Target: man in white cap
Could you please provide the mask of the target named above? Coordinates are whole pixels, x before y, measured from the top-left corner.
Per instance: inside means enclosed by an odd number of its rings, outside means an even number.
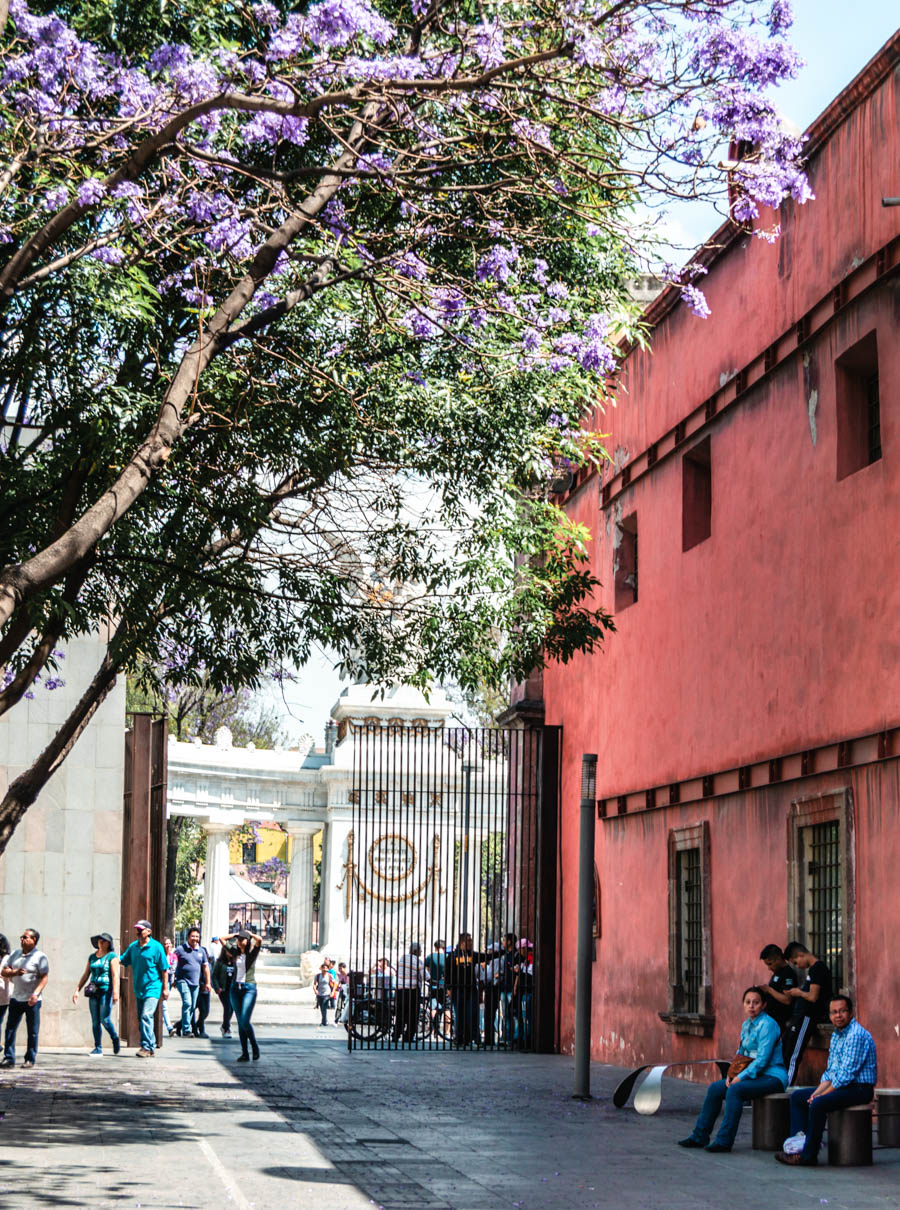
[[[121,956],[120,963],[121,967],[131,966],[133,970],[133,988],[136,1001],[141,1041],[136,1057],[145,1058],[154,1056],[156,1045],[154,1026],[154,1016],[160,999],[168,999],[169,962],[163,946],[152,937],[152,924],[143,918],[134,925],[139,936],[127,948]]]

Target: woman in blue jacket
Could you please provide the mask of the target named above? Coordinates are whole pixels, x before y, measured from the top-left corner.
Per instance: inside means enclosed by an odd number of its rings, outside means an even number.
[[[787,1084],[787,1073],[782,1060],[780,1029],[776,1021],[765,1012],[766,994],[757,986],[751,986],[743,993],[743,1006],[746,1017],[741,1030],[740,1043],[732,1070],[747,1064],[742,1070],[710,1085],[700,1114],[691,1135],[679,1142],[680,1146],[690,1148],[702,1147],[711,1152],[731,1152],[745,1101],[783,1091]],[[714,1142],[710,1142],[710,1134],[724,1102],[725,1112]]]

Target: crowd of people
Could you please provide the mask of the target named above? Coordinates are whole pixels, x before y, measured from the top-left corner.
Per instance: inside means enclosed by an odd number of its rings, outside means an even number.
[[[257,996],[255,966],[263,938],[245,929],[212,939],[219,949],[214,960],[201,941],[200,928],[191,926],[181,946],[168,937],[161,943],[153,937],[152,922],[142,918],[134,926],[137,936],[119,955],[115,953],[113,937],[105,932],[91,936],[92,949],[71,998],[75,1006],[83,996],[89,1004],[93,1037],[92,1057],[103,1056],[103,1032],[108,1033],[114,1056],[120,1053],[121,1043],[113,1017],[113,1007],[119,1002],[122,970],[129,967],[140,1039],[137,1058],[152,1058],[156,1051],[155,1016],[161,1002],[163,1027],[169,1035],[206,1039],[205,1023],[210,1011],[211,991],[217,993],[223,1008],[222,1035],[232,1039],[231,1018],[237,1021],[241,1050],[236,1061],[259,1060],[260,1052],[251,1019]],[[39,931],[28,927],[21,935],[19,947],[12,951],[6,937],[0,934],[0,1028],[5,1021],[3,1067],[14,1067],[17,1030],[24,1016],[27,1036],[23,1066],[33,1067],[37,1058],[42,994],[50,976],[49,959],[38,947]],[[170,994],[179,994],[179,1012],[173,1025],[169,1013]]]
[[[816,1166],[828,1113],[872,1102],[877,1078],[877,1058],[874,1040],[855,1018],[852,997],[833,989],[830,967],[799,941],[792,941],[784,951],[774,943],[766,946],[759,955],[771,974],[768,983],[749,986],[742,997],[744,1016],[738,1048],[726,1076],[710,1085],[693,1131],[678,1144],[686,1148],[701,1148],[714,1153],[731,1152],[745,1103],[790,1088],[815,1027],[828,1019],[833,1029],[825,1071],[817,1087],[793,1088],[790,1095],[790,1135],[774,1159],[789,1166]],[[724,1113],[714,1139],[711,1134],[724,1105]]]
[[[393,967],[387,957],[379,957],[369,970],[370,991],[377,995],[394,994],[393,1039],[398,1042],[414,1043],[422,1002],[428,1003],[432,1012],[441,1012],[448,1006],[452,1014],[453,1041],[456,1047],[503,1047],[529,1049],[531,1044],[534,973],[533,944],[511,932],[485,951],[474,951],[472,934],[462,932],[455,947],[448,947],[443,939],[435,939],[432,950],[423,960],[421,945],[414,941]]]

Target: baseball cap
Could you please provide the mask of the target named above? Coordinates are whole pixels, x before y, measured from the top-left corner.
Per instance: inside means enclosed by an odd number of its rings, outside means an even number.
[[[139,930],[148,929],[152,931],[153,927],[150,921],[145,919],[141,919],[136,922],[134,926],[135,930]]]

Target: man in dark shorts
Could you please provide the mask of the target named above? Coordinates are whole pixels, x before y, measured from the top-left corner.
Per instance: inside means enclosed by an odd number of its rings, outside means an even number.
[[[802,986],[789,989],[787,993],[793,1000],[792,1016],[783,1033],[783,1055],[788,1073],[788,1085],[794,1084],[797,1070],[813,1030],[825,1018],[832,995],[832,978],[829,968],[812,953],[800,941],[791,941],[783,953],[787,961],[795,965],[803,978]]]
[[[760,958],[770,970],[771,977],[767,985],[761,988],[766,994],[766,1011],[778,1024],[783,1032],[792,1015],[794,1001],[788,992],[799,985],[797,973],[787,961],[781,948],[773,943],[764,947],[760,954]]]

